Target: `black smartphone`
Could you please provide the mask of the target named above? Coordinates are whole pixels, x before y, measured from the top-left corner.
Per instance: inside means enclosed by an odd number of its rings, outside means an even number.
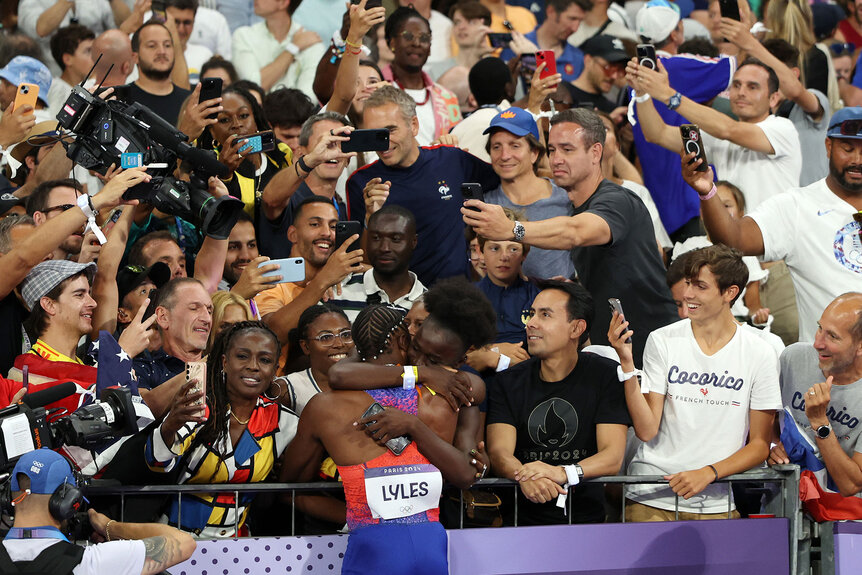
[[[721,17],[729,18],[737,21],[741,20],[740,12],[738,2],[737,0],[719,0],[719,4]]]
[[[487,35],[490,45],[494,48],[508,48],[512,40],[512,36],[511,33],[488,33]]]
[[[222,78],[204,78],[201,82],[201,88],[199,102],[203,102],[221,97],[222,93],[223,82]],[[218,113],[213,113],[208,116],[208,119],[216,118]]]
[[[244,136],[240,136],[236,139],[240,140],[244,139],[248,141],[240,147],[239,151],[249,153],[257,153],[270,151],[275,149],[275,137],[273,131],[270,130]]]
[[[481,184],[477,183],[461,183],[461,192],[464,201],[472,199],[483,201],[484,199],[484,193]],[[472,207],[467,208],[476,211],[480,211],[478,208]]]
[[[150,290],[148,297],[150,301],[146,310],[142,318],[142,322],[145,321],[154,314],[157,307],[157,302],[159,290],[156,288]],[[155,324],[150,328],[155,330],[157,326]]]
[[[372,8],[381,7],[382,5],[382,0],[367,0],[365,8],[367,10]],[[356,5],[360,4],[360,0],[351,0],[351,4]]]
[[[152,15],[152,19],[161,22],[167,22],[166,5],[165,0],[152,0],[151,7]]]
[[[407,446],[412,442],[407,436],[399,436],[387,440],[385,444],[387,447],[394,455],[399,456]],[[384,409],[379,403],[375,402],[363,413],[362,418],[368,417],[384,411]],[[370,426],[370,423],[365,426]]]
[[[707,172],[709,168],[704,148],[700,131],[697,125],[691,124],[680,125],[680,130],[683,141],[684,149],[686,153],[695,153],[696,155],[689,164],[700,158],[703,161],[696,167],[696,171],[701,172]]]
[[[620,300],[617,298],[609,298],[608,301],[611,311],[612,316],[614,312],[618,312],[622,317],[624,314]],[[630,337],[624,342],[629,344],[632,342]]]
[[[386,129],[360,129],[352,131],[349,135],[350,139],[341,143],[342,152],[356,152],[385,151],[389,149],[389,131]]]
[[[335,228],[335,244],[334,249],[340,248],[352,235],[361,234],[362,230],[362,224],[358,221],[337,221]],[[348,247],[347,251],[353,251],[360,248],[360,239],[357,239]]]
[[[656,71],[657,67],[656,51],[654,45],[650,44],[637,44],[637,56],[639,65],[647,67]]]

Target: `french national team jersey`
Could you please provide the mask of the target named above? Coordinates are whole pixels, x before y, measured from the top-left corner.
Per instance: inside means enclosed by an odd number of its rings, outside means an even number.
[[[378,160],[355,171],[347,181],[347,199],[348,219],[365,222],[364,186],[375,176],[392,183],[386,204],[399,205],[411,211],[416,218],[418,240],[409,267],[426,287],[432,285],[439,279],[467,275],[469,265],[464,237],[464,224],[460,210],[462,206],[461,184],[465,182],[481,183],[484,192],[495,188],[501,183],[489,164],[456,147],[436,146],[420,148],[419,158],[408,168],[388,167]]]
[[[681,174],[679,154],[665,149],[659,145],[647,142],[636,118],[636,105],[632,94],[629,117],[633,125],[635,146],[643,168],[644,183],[652,195],[666,230],[672,234],[690,220],[700,215],[700,203],[696,192],[684,182]],[[728,88],[735,70],[735,59],[727,57],[710,58],[688,54],[672,55],[660,52],[659,57],[668,74],[671,87],[697,103],[706,103]],[[667,125],[677,126],[691,122],[675,111],[669,110],[663,103],[653,100],[656,109]]]

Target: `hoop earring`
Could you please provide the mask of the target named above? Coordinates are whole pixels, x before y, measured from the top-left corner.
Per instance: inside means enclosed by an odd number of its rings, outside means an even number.
[[[280,382],[274,379],[271,383],[270,388],[267,389],[267,393],[270,390],[272,385],[275,385],[278,389],[278,394],[272,397],[270,397],[265,391],[264,397],[273,401],[276,401],[282,397],[284,392],[281,387]]]

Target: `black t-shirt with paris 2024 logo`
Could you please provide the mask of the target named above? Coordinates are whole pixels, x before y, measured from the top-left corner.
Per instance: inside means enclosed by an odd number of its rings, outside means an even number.
[[[624,387],[617,377],[617,363],[589,352],[579,354],[575,368],[564,380],[556,382],[542,381],[539,374],[540,362],[537,358],[530,359],[499,373],[488,387],[489,408],[487,418],[487,424],[503,423],[514,426],[518,432],[514,456],[523,463],[541,461],[553,465],[570,465],[594,455],[597,451],[596,428],[597,424],[613,424],[630,425],[631,421],[625,404]],[[602,522],[605,517],[603,487],[600,483],[586,483],[574,489],[571,505],[573,523]],[[556,524],[569,522],[564,510],[556,505],[556,500],[543,504],[534,504],[521,497],[519,504],[519,524]]]

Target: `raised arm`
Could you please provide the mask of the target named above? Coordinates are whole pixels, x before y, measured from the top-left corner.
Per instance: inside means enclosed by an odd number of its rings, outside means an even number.
[[[92,323],[93,327],[91,337],[97,340],[100,329],[112,333],[116,330],[117,318],[117,311],[120,304],[118,294],[117,276],[128,238],[134,210],[129,207],[124,209],[122,214],[107,235],[107,243],[101,248],[97,270],[91,289],[93,298],[98,302]]]
[[[327,110],[347,115],[356,92],[356,85],[363,38],[373,26],[382,23],[385,19],[385,8],[380,7],[365,9],[367,0],[363,0],[358,4],[349,4],[350,25],[345,42],[346,46],[337,71],[332,96],[327,105]]]
[[[750,217],[746,216],[739,219],[732,218],[717,195],[713,195],[710,199],[701,202],[701,214],[707,230],[712,240],[739,249],[745,255],[759,256],[764,254],[764,245],[763,236],[757,223]],[[698,172],[695,168],[703,161],[697,158],[692,164],[688,163],[695,158],[695,154],[687,154],[682,157],[682,174],[685,181],[696,190],[701,198],[705,197],[710,194],[713,187],[713,173],[711,168],[703,172]]]
[[[586,212],[573,216],[559,216],[545,220],[521,223],[525,227],[524,243],[531,246],[547,249],[569,249],[580,246],[607,245],[612,239],[612,233],[606,221],[596,214]],[[514,239],[513,225],[499,205],[487,204],[478,200],[467,200],[461,210],[465,224],[475,229],[478,234],[488,239],[502,241]],[[479,211],[469,209],[476,207]]]
[[[780,88],[784,96],[799,105],[814,121],[818,121],[823,117],[824,111],[817,97],[811,92],[806,89],[797,76],[789,67],[773,55],[750,33],[747,24],[728,18],[721,18],[720,30],[723,36],[751,56],[756,57],[775,71],[779,79]],[[740,7],[744,10],[749,10],[747,2],[741,2]]]
[[[775,150],[763,130],[754,123],[736,121],[721,112],[695,102],[683,95],[677,112],[716,138],[730,141],[740,146],[767,154],[774,154]],[[669,85],[667,73],[662,64],[658,61],[658,71],[640,65],[635,62],[629,62],[628,69],[635,68],[639,89],[649,94],[652,98],[667,104],[677,91]],[[732,85],[738,85],[742,81],[734,78]],[[672,150],[679,151],[681,147],[681,138],[680,143]],[[679,139],[678,128],[674,128]],[[639,113],[643,104],[639,104]]]
[[[647,141],[661,146],[673,152],[679,152],[682,148],[682,139],[678,129],[665,123],[655,108],[650,96],[642,85],[638,72],[640,68],[635,58],[627,64],[626,75],[627,82],[635,91],[636,104],[639,123]]]
[[[829,475],[838,487],[842,496],[851,497],[862,491],[862,454],[855,452],[850,456],[844,451],[837,439],[834,429],[826,439],[816,439],[823,460],[826,465]],[[831,424],[827,415],[831,397],[832,377],[830,376],[825,382],[816,384],[810,388],[806,395],[805,411],[812,428],[816,430],[822,426]]]
[[[202,282],[210,295],[218,290],[218,286],[223,274],[225,260],[227,253],[228,239],[219,240],[209,236],[205,236],[199,249],[195,263],[195,278]],[[210,194],[219,197],[228,194],[225,184],[213,175],[208,182]]]

